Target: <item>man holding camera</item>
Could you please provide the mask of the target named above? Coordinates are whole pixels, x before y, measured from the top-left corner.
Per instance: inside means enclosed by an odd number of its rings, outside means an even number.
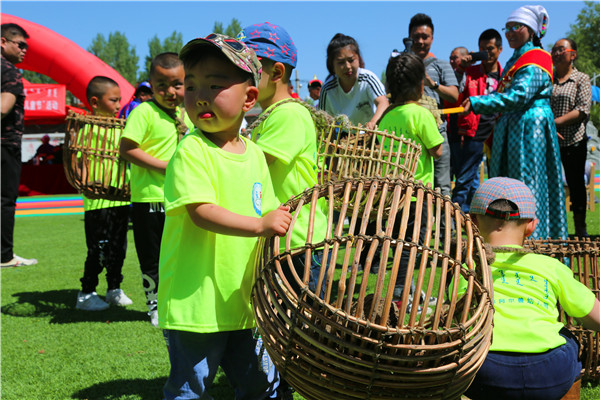
[[[474,193],[479,186],[479,177],[478,172],[484,153],[484,143],[491,135],[497,115],[490,115],[476,114],[472,112],[466,115],[459,115],[456,128],[452,127],[448,132],[451,151],[451,169],[456,181],[452,194],[452,201],[458,203],[465,213],[469,212],[471,200]],[[502,38],[498,31],[489,28],[479,36],[479,53],[470,53],[464,57],[461,65],[465,71],[464,79],[460,86],[465,86],[460,94],[458,104],[470,96],[489,94],[497,89],[502,71],[498,58],[502,50]],[[471,65],[480,59],[482,64]]]

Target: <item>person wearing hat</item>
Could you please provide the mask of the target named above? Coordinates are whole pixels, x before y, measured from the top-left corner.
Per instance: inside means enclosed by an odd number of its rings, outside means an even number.
[[[315,107],[319,106],[318,105],[318,101],[319,99],[322,86],[322,82],[318,79],[317,80],[316,75],[313,80],[309,81],[308,88],[310,98],[315,101]]]
[[[127,118],[132,110],[138,106],[142,103],[151,99],[153,94],[151,86],[148,81],[142,81],[138,86],[131,101],[127,104],[119,111],[118,118]]]
[[[536,201],[538,224],[531,238],[564,238],[568,237],[566,217],[565,197],[562,179],[561,161],[554,117],[550,104],[552,92],[552,60],[550,54],[542,49],[540,40],[547,32],[549,17],[544,7],[537,5],[528,5],[516,9],[508,18],[504,29],[508,45],[515,50],[513,56],[509,59],[501,76],[497,91],[487,95],[473,96],[462,102],[465,109],[463,116],[472,111],[476,114],[501,114],[495,125],[492,143],[489,176],[506,176],[523,181],[533,191]]]
[[[493,338],[489,353],[465,395],[473,400],[516,399],[560,399],[569,390],[580,373],[582,365],[578,358],[578,344],[575,338],[558,320],[557,302],[569,316],[576,318],[588,329],[600,331],[600,304],[591,290],[574,278],[571,269],[555,259],[548,256],[525,251],[522,247],[525,239],[534,231],[537,223],[536,214],[536,200],[530,189],[522,182],[514,179],[497,177],[485,181],[474,194],[470,213],[483,238],[495,251],[495,259],[491,266],[493,286],[494,315]],[[459,286],[459,292],[463,292],[466,287],[464,279]]]
[[[255,324],[250,298],[259,236],[285,235],[292,218],[288,207],[279,206],[272,185],[268,167],[261,149],[248,139],[238,134],[245,114],[257,102],[261,66],[254,52],[242,43],[225,35],[212,34],[188,42],[179,53],[185,69],[185,108],[196,129],[181,140],[166,169],[165,186],[165,202],[166,218],[160,252],[158,303],[158,320],[167,340],[171,371],[163,390],[165,399],[206,399],[219,365],[224,369],[239,399],[263,399],[267,394],[268,385],[266,374],[260,370],[253,335]]]

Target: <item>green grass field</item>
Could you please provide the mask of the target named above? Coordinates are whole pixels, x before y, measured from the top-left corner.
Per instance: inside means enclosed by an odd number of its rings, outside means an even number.
[[[82,215],[64,216],[17,218],[15,233],[15,249],[21,256],[38,258],[39,265],[1,270],[1,398],[5,400],[122,399],[159,400],[169,371],[169,362],[165,344],[160,331],[149,324],[132,235],[130,231],[128,252],[123,271],[124,277],[122,287],[135,303],[127,308],[112,307],[102,312],[83,312],[74,308],[86,253]],[[233,393],[224,374],[218,374],[212,394],[216,400],[234,399]],[[600,387],[584,384],[582,399],[600,399]],[[599,212],[588,215],[588,229],[591,234],[600,234]],[[100,295],[105,295],[106,283],[102,274],[98,291]]]

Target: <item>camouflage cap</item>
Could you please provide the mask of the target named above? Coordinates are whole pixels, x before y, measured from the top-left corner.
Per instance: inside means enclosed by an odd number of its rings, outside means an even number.
[[[208,46],[212,46],[218,49],[235,65],[242,70],[251,74],[253,78],[254,86],[258,86],[261,76],[262,66],[254,51],[241,42],[228,36],[216,33],[213,33],[203,38],[197,38],[190,41],[182,48],[179,54],[179,58],[183,60],[193,51],[198,51],[201,47]]]

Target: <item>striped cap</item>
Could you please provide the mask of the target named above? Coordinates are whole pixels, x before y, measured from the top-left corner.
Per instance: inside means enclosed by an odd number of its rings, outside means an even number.
[[[496,177],[486,181],[478,188],[473,197],[469,212],[472,214],[487,215],[497,218],[508,220],[517,219],[536,219],[536,212],[535,199],[530,189],[522,181],[504,177]],[[490,210],[489,205],[494,201],[503,199],[508,200],[514,203],[519,209],[512,211],[506,211]]]

